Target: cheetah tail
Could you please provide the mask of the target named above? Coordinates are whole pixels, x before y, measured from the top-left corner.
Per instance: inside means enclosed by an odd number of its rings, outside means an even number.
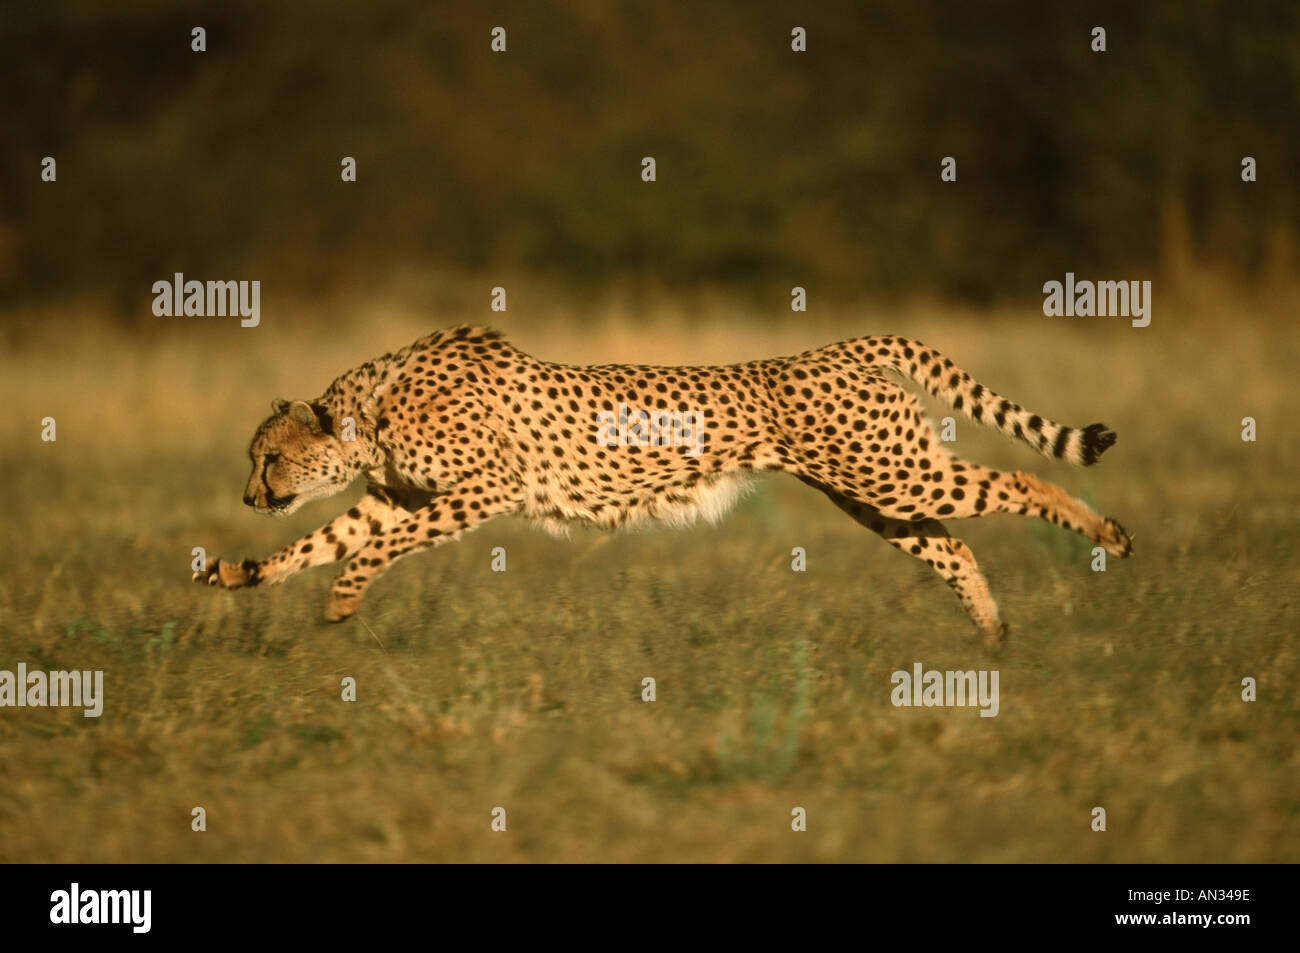
[[[931,394],[963,412],[974,421],[995,427],[1008,437],[1022,441],[1046,457],[1063,460],[1075,466],[1091,466],[1116,442],[1116,435],[1103,424],[1095,423],[1081,429],[1065,426],[1030,412],[981,385],[937,351],[918,342],[895,336],[854,340],[848,343],[858,360],[891,368],[917,382]]]

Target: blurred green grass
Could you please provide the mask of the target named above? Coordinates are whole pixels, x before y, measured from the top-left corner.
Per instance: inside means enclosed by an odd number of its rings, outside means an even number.
[[[314,570],[277,589],[226,594],[189,583],[190,548],[231,556],[269,553],[343,509],[356,491],[280,522],[257,518],[240,504],[245,444],[274,396],[314,396],[342,369],[468,314],[433,319],[376,306],[337,334],[315,335],[308,315],[246,331],[212,322],[162,324],[152,341],[80,327],[75,314],[47,315],[40,337],[0,357],[9,413],[0,420],[0,482],[12,507],[0,530],[0,667],[104,669],[107,700],[98,721],[71,710],[0,709],[0,861],[1295,861],[1300,858],[1296,541],[1294,404],[1290,374],[1298,333],[1253,303],[1224,300],[1136,331],[1116,321],[1063,323],[1017,311],[982,313],[919,307],[891,313],[841,312],[785,327],[725,308],[705,322],[666,306],[642,318],[613,308],[566,325],[495,315],[521,347],[551,360],[705,362],[790,353],[867,331],[907,333],[939,348],[983,382],[1035,410],[1074,425],[1103,419],[1121,436],[1101,467],[1072,472],[958,420],[958,453],[991,465],[1029,468],[1122,520],[1135,535],[1136,557],[1093,574],[1085,540],[1009,515],[950,524],[973,548],[1014,631],[1002,654],[986,655],[945,586],[792,479],[764,478],[723,525],[607,536],[579,528],[567,542],[501,519],[456,544],[400,563],[373,587],[356,620],[336,627],[320,621],[331,570]],[[999,669],[1002,713],[984,720],[971,709],[893,709],[888,676],[918,661],[934,669]],[[58,443],[41,443],[39,420],[57,417]],[[1240,418],[1259,421],[1259,442],[1241,443]],[[792,807],[808,809],[808,832],[790,832]],[[790,572],[791,547],[807,549],[808,572]],[[508,833],[490,832],[493,807],[508,809]],[[1260,701],[1239,700],[1244,676],[1258,679]],[[1090,810],[1105,806],[1110,830],[1091,832]],[[508,572],[489,571],[494,546],[507,548]],[[192,807],[207,809],[208,832],[190,831]],[[339,700],[344,676],[357,679],[357,702]],[[643,677],[656,678],[658,701],[639,700]]]

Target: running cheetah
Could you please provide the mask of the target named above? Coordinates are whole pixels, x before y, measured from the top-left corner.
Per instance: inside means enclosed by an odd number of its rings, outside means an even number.
[[[938,520],[1004,512],[1034,515],[1079,533],[1121,558],[1131,554],[1131,539],[1118,523],[1027,472],[1001,472],[958,460],[941,444],[913,395],[883,376],[898,371],[955,408],[1054,459],[1091,466],[1116,440],[1101,423],[1078,429],[1059,425],[994,394],[932,348],[898,336],[861,337],[787,357],[727,366],[571,366],[540,361],[517,350],[495,329],[459,326],[437,332],[342,375],[315,401],[277,401],[249,447],[253,467],[243,501],[259,512],[286,515],[311,500],[336,494],[365,473],[367,492],[348,512],[265,560],[213,561],[195,580],[231,589],[280,582],[312,565],[348,561],[329,592],[325,618],[338,622],[354,614],[367,587],[399,557],[449,542],[495,516],[518,513],[555,530],[577,520],[611,529],[651,518],[686,524],[696,518],[719,519],[755,471],[786,471],[820,491],[863,526],[931,566],[955,592],[973,621],[992,643],[1005,638],[1006,628],[971,551]],[[629,407],[635,424],[659,417],[659,432],[636,425],[614,440],[610,419],[626,423]]]

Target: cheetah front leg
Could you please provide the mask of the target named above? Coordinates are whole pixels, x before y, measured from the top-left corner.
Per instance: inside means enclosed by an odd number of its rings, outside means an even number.
[[[335,519],[264,560],[245,559],[239,562],[212,559],[206,570],[195,572],[192,577],[196,582],[232,589],[279,583],[308,568],[339,561],[353,554],[375,535],[409,517],[412,513],[399,504],[394,494],[382,487],[372,486],[367,494],[344,515]]]
[[[501,487],[470,480],[433,500],[404,519],[367,540],[336,579],[329,593],[325,616],[331,622],[343,621],[355,612],[368,585],[381,575],[395,560],[411,553],[451,542],[495,516],[516,511],[522,499],[520,493],[503,491]]]

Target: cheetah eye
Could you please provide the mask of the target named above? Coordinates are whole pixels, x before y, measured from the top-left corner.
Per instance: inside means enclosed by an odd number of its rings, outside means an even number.
[[[281,456],[279,453],[269,453],[264,456],[264,462],[266,466],[270,466],[279,460]]]

